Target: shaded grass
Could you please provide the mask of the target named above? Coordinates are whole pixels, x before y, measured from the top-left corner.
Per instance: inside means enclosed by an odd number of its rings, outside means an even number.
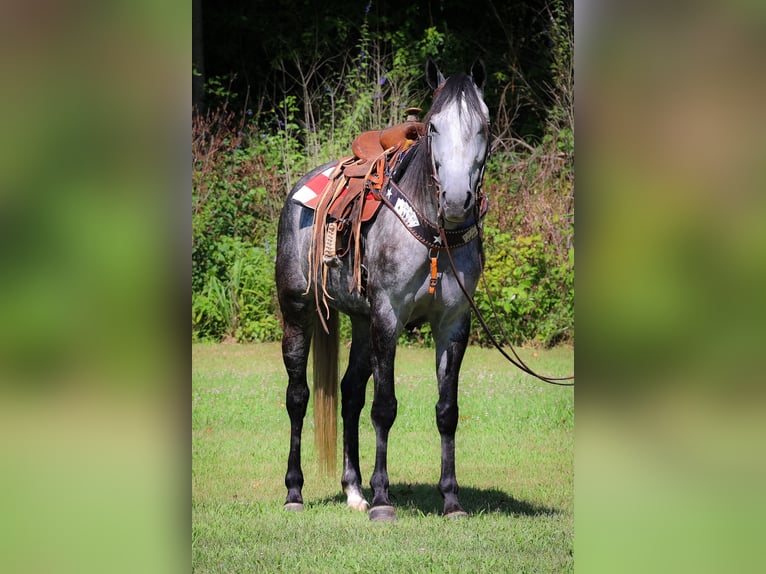
[[[192,428],[193,562],[195,572],[291,571],[296,572],[428,572],[571,571],[573,567],[573,391],[536,382],[507,364],[497,352],[469,347],[464,363],[460,393],[460,422],[457,438],[457,474],[461,487],[461,503],[472,516],[459,522],[441,518],[442,502],[435,485],[439,478],[440,440],[435,424],[436,388],[432,350],[399,348],[396,379],[399,414],[390,436],[389,465],[392,501],[397,507],[398,523],[387,525],[370,523],[366,515],[347,510],[339,485],[340,463],[334,477],[320,475],[315,460],[310,411],[304,429],[303,458],[305,512],[295,515],[281,510],[285,494],[283,481],[289,438],[289,424],[284,402],[286,380],[278,344],[240,345],[201,344],[193,346]],[[546,351],[525,349],[521,356],[536,368],[551,374],[569,374],[572,363],[572,349],[563,348]],[[374,461],[374,432],[368,416],[373,391],[370,383],[360,426],[360,457],[364,482],[368,480]]]

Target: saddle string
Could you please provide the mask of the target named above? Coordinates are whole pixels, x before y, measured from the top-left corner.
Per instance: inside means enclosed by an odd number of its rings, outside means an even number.
[[[327,258],[335,254],[334,238],[337,231],[337,223],[328,223],[328,217],[331,207],[342,194],[349,182],[349,178],[345,176],[345,169],[356,160],[355,156],[350,156],[340,160],[329,178],[314,212],[311,241],[308,255],[309,269],[307,288],[303,295],[310,293],[313,283],[316,308],[323,331],[330,333],[326,320],[330,315],[330,306],[328,302],[334,300],[327,289],[328,271]],[[402,144],[396,144],[386,149],[371,162],[363,179],[365,186],[362,190],[359,200],[354,203],[348,221],[350,234],[353,241],[349,241],[344,254],[349,253],[353,243],[354,253],[354,261],[349,292],[356,290],[361,293],[363,289],[363,280],[361,268],[362,251],[361,236],[362,214],[365,198],[365,193],[369,189],[378,194],[388,179],[389,162],[397,163]]]
[[[317,312],[324,332],[330,333],[325,316],[329,319],[330,309],[327,299],[333,300],[326,289],[326,283],[327,269],[323,262],[323,247],[325,243],[325,224],[316,225],[317,220],[324,222],[329,207],[343,189],[342,182],[336,179],[343,170],[345,164],[349,158],[345,158],[338,163],[327,184],[327,188],[333,188],[331,194],[329,189],[322,193],[320,201],[315,210],[315,223],[312,227],[312,238],[308,254],[309,266],[306,294],[310,292],[312,284],[315,283],[314,295]],[[319,292],[320,282],[322,290],[321,299]],[[324,306],[325,313],[320,312],[321,306]],[[318,246],[322,246],[322,250],[318,252]]]

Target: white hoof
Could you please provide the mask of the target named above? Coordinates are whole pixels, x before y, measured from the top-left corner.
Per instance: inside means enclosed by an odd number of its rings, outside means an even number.
[[[364,512],[367,512],[369,508],[369,503],[360,495],[356,493],[347,493],[347,506],[351,509]]]

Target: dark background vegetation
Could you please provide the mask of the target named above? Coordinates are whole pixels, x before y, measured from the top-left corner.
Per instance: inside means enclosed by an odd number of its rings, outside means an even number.
[[[278,339],[279,327],[272,276],[276,220],[285,195],[303,173],[325,161],[347,155],[351,139],[365,129],[376,129],[404,121],[404,109],[412,105],[427,109],[431,99],[423,74],[426,58],[434,58],[446,75],[467,70],[476,59],[484,61],[489,77],[485,92],[492,120],[493,150],[484,185],[492,201],[487,222],[487,279],[503,324],[514,341],[551,345],[574,338],[573,4],[562,0],[530,0],[519,2],[373,2],[368,0],[327,2],[291,0],[278,2],[198,2],[195,6],[193,154],[193,334],[196,339],[253,341]],[[428,326],[405,337],[410,343],[429,343]],[[491,304],[483,291],[477,299],[487,314]],[[486,336],[476,328],[472,340],[486,344]]]
[[[194,7],[200,9],[194,60],[203,77],[195,86],[195,104],[211,99],[204,91],[204,78],[233,78],[231,87],[241,98],[247,95],[250,107],[257,112],[279,103],[286,94],[302,95],[301,70],[318,74],[309,83],[309,89],[330,72],[342,70],[359,45],[361,26],[367,25],[375,44],[372,51],[390,53],[404,49],[416,56],[434,55],[443,69],[450,71],[466,71],[475,58],[482,58],[493,80],[487,85],[486,98],[495,119],[499,108],[511,105],[518,114],[513,123],[513,132],[523,138],[542,136],[547,118],[555,104],[558,67],[563,63],[561,51],[572,48],[560,36],[562,32],[573,34],[573,3],[569,0],[524,0],[513,2],[486,0],[466,2],[460,0],[402,1],[340,0],[282,0],[277,2],[237,0],[215,1],[195,0]],[[419,48],[430,29],[441,36],[440,42]],[[424,81],[416,94],[426,96]]]

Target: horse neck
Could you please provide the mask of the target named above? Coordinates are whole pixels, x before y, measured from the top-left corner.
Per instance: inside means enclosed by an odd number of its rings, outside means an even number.
[[[433,179],[431,171],[432,167],[425,140],[421,139],[411,152],[413,154],[407,166],[397,183],[400,188],[407,196],[419,212],[431,221],[436,223],[438,214],[438,201],[437,192],[433,184]]]

